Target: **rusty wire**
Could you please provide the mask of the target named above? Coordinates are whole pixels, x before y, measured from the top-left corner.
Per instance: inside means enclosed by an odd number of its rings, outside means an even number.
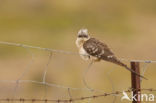
[[[27,101],[36,102],[49,102],[64,103],[69,103],[77,101],[80,101],[88,99],[96,99],[97,98],[110,96],[122,94],[124,92],[120,91],[114,91],[116,92],[106,93],[106,92],[101,94],[89,96],[87,96],[76,98],[71,98],[70,96],[70,99],[31,99],[21,98],[17,99],[13,98],[15,99],[8,98],[4,98],[6,99],[1,98],[0,101],[10,101],[25,102],[29,102]],[[147,91],[152,92],[156,91],[156,89],[149,88],[146,88],[142,89],[138,89],[141,90],[143,93],[143,91]],[[133,89],[129,89],[125,91],[123,91],[129,93],[133,91],[137,91]]]

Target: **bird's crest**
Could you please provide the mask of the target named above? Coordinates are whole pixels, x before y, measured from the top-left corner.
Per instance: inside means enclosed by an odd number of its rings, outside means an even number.
[[[78,32],[78,37],[81,37],[84,38],[82,37],[87,38],[89,37],[88,30],[89,29],[80,29]]]

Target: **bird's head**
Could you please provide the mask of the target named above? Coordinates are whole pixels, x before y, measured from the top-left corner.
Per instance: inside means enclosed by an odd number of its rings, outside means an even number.
[[[76,43],[77,47],[81,47],[85,41],[88,41],[86,40],[90,39],[90,37],[88,33],[88,30],[86,29],[80,29],[78,32]]]
[[[78,32],[78,37],[79,39],[88,40],[90,37],[88,33],[88,30],[86,29],[80,29]]]

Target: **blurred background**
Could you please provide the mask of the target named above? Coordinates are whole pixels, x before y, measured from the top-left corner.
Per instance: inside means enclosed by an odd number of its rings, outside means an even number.
[[[82,28],[87,28],[92,36],[97,38],[107,43],[119,58],[132,59],[155,60],[156,56],[156,0],[120,0],[116,1],[110,0],[48,0],[0,0],[0,41],[4,41],[24,44],[49,48],[74,52],[78,52],[75,43],[78,30]],[[17,80],[25,70],[27,72],[19,79],[26,80],[42,81],[43,73],[49,57],[49,52],[32,49],[27,49],[19,47],[9,46],[0,44],[0,80]],[[55,53],[53,53],[48,69],[46,81],[50,83],[79,88],[85,88],[83,81],[83,74],[88,65],[89,62],[84,61],[77,55],[70,55]],[[121,67],[115,65],[107,62],[101,62],[93,65],[87,74],[86,77],[88,84],[91,88],[102,90],[106,92],[111,92],[114,90],[127,90],[131,85],[130,76],[130,72]],[[56,99],[61,98],[69,98],[68,93],[66,89],[52,87],[48,87],[47,92],[45,97],[45,90],[44,86],[30,83],[20,83],[16,92],[16,97],[34,98],[52,98]],[[141,68],[148,68],[144,76],[150,80],[142,82],[142,88],[156,88],[155,75],[156,71],[155,68],[156,64],[147,64],[141,63]],[[0,98],[8,98],[12,96],[15,87],[15,83],[4,83],[0,82]],[[78,97],[92,95],[92,93],[85,91],[71,91],[72,97]],[[94,99],[91,103],[112,103],[113,97]],[[117,97],[116,103],[121,103],[120,97]],[[81,101],[77,103],[84,103],[87,101]],[[129,64],[129,62],[123,61],[125,63]],[[123,103],[127,103],[127,101],[123,101]],[[33,56],[33,62],[32,59],[32,54]]]

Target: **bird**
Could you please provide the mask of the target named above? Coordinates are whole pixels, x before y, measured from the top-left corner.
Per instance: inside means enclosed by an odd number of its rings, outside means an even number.
[[[78,32],[76,41],[76,45],[79,50],[80,57],[84,60],[86,61],[91,60],[95,62],[98,62],[102,60],[116,64],[123,67],[136,75],[142,78],[147,80],[148,79],[143,76],[137,73],[133,70],[131,69],[125,64],[119,60],[108,46],[103,42],[95,38],[91,37],[89,33],[88,34],[88,29],[80,29]]]

